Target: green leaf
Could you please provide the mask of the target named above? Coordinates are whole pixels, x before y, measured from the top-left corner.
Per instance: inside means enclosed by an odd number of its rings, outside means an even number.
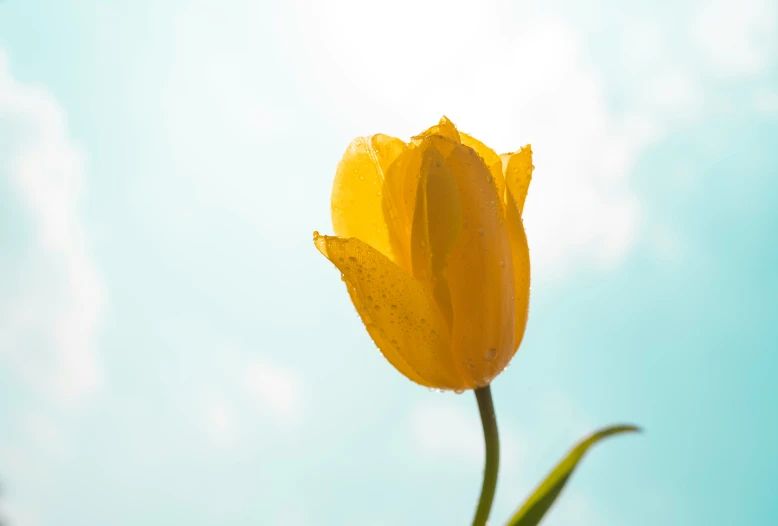
[[[589,448],[604,438],[613,435],[628,432],[640,432],[639,428],[629,425],[622,425],[605,428],[594,433],[577,444],[536,489],[509,521],[506,526],[537,526],[558,497],[572,473]]]

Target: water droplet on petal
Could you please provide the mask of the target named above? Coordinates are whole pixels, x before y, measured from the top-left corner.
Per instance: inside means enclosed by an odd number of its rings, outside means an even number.
[[[493,360],[496,356],[497,352],[495,348],[491,348],[486,351],[485,356],[485,360],[489,361]]]

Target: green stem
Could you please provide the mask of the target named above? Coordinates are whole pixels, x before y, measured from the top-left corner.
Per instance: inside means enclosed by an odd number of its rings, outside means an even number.
[[[473,522],[473,526],[486,526],[493,503],[497,482],[499,463],[499,441],[496,417],[489,385],[474,390],[478,404],[483,428],[485,443],[485,463],[483,484],[477,510]]]

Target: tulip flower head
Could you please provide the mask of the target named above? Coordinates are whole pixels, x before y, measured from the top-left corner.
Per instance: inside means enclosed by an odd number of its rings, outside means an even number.
[[[315,245],[340,271],[352,301],[373,341],[391,364],[412,381],[430,388],[459,391],[486,386],[506,367],[521,343],[527,321],[530,285],[530,267],[528,246],[521,216],[533,169],[530,145],[512,153],[499,155],[476,139],[458,131],[445,116],[439,123],[407,142],[381,134],[352,140],[336,170],[331,203],[333,229],[337,237],[314,234]]]

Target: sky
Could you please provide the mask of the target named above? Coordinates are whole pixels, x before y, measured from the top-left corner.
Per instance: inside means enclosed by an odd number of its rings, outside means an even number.
[[[446,115],[462,130],[504,152],[532,143],[536,169],[524,212],[534,272],[527,335],[509,368],[492,383],[504,454],[491,524],[501,524],[577,438],[606,424],[640,424],[643,434],[609,439],[586,457],[543,526],[768,525],[778,524],[778,423],[775,419],[778,317],[778,5],[768,0],[656,2],[362,1],[0,0],[0,516],[11,526],[223,524],[280,526],[470,524],[480,488],[484,449],[474,396],[431,392],[406,380],[381,357],[355,314],[336,270],[313,248],[312,231],[330,232],[329,199],[335,166],[352,138],[381,132],[407,139]]]

